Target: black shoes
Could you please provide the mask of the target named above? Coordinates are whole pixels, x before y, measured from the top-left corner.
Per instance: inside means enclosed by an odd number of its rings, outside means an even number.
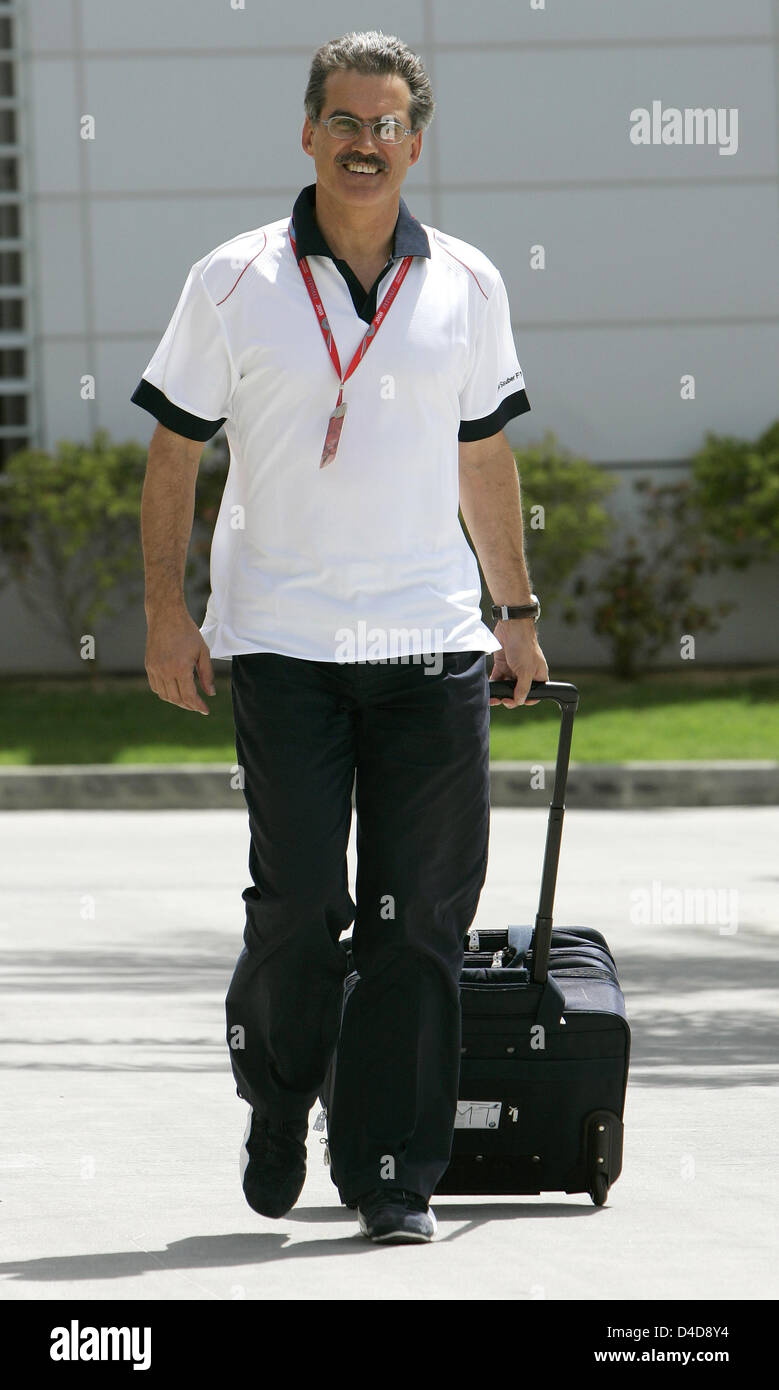
[[[243,1191],[248,1204],[258,1214],[272,1218],[282,1218],[293,1208],[301,1193],[306,1178],[306,1151],[307,1121],[269,1123],[250,1110],[240,1152],[240,1171]],[[434,1238],[437,1228],[436,1218],[427,1201],[420,1194],[399,1188],[383,1188],[367,1192],[348,1205],[357,1208],[360,1230],[370,1241],[386,1243],[427,1243]]]
[[[275,1218],[283,1217],[297,1202],[304,1184],[306,1173],[306,1153],[307,1119],[301,1123],[283,1122],[271,1126],[251,1109],[240,1151],[240,1170],[243,1192],[250,1207],[260,1215]]]
[[[386,1188],[371,1191],[359,1197],[357,1203],[360,1231],[369,1239],[375,1242],[392,1243],[428,1243],[434,1238],[437,1228],[436,1218],[426,1199],[419,1194],[398,1188]]]

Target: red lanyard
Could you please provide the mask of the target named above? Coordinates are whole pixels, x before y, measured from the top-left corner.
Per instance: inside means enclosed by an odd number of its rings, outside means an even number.
[[[298,263],[319,323],[331,361],[338,375],[340,386],[336,409],[340,408],[343,398],[343,388],[362,359],[386,316],[412,263],[413,256],[405,256],[393,280],[346,371],[343,375],[339,355],[322,302],[307,260],[304,256]],[[290,221],[289,232],[293,254],[297,254],[292,221]]]

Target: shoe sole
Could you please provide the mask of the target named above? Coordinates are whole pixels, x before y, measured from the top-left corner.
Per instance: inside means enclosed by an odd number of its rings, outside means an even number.
[[[430,1243],[435,1239],[437,1232],[437,1221],[433,1211],[428,1212],[433,1224],[433,1230],[429,1235],[402,1230],[387,1232],[379,1236],[373,1236],[368,1233],[364,1226],[362,1217],[359,1221],[361,1233],[374,1243]]]
[[[248,1118],[241,1146],[239,1157],[239,1164],[241,1185],[243,1188],[243,1180],[250,1158],[247,1146],[251,1128],[253,1113],[250,1107],[248,1115]]]
[[[390,1233],[380,1236],[368,1236],[367,1238],[373,1243],[396,1243],[400,1244],[409,1243],[430,1243],[434,1238],[434,1233],[429,1236],[415,1233],[401,1232]]]

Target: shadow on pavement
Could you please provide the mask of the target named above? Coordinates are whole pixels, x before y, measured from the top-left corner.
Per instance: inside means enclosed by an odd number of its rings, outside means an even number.
[[[617,960],[631,1034],[631,1065],[642,1067],[642,1076],[633,1078],[633,1085],[693,1086],[703,1084],[695,1068],[719,1068],[718,1073],[705,1076],[705,1086],[774,1085],[775,1075],[754,1068],[776,1068],[777,997],[770,980],[775,968],[775,949],[768,938],[751,939],[748,955],[735,955],[736,943],[731,937],[718,957],[723,938],[713,937],[711,955],[685,954],[678,950],[665,955],[618,952]],[[652,1068],[679,1067],[683,1072],[643,1071]]]
[[[58,993],[97,991],[101,993],[197,993],[226,992],[242,943],[237,936],[234,953],[226,957],[224,937],[218,936],[218,947],[211,952],[204,952],[199,940],[196,954],[188,954],[185,943],[180,942],[177,951],[140,950],[136,947],[124,949],[66,949],[3,950],[0,954],[6,990]]]
[[[733,937],[720,937],[713,927],[709,952],[698,934],[688,950],[677,936],[668,951],[616,952],[632,1036],[631,1065],[642,1069],[634,1085],[693,1086],[703,1084],[696,1068],[717,1068],[717,1074],[705,1077],[707,1087],[771,1084],[771,1074],[756,1072],[776,1063],[775,948],[770,938],[745,931]],[[118,995],[195,994],[225,996],[239,947],[226,958],[224,934],[196,933],[197,950],[189,955],[184,941],[175,952],[125,950],[11,950],[0,953],[6,992]],[[202,1037],[104,1036],[36,1037],[30,1059],[12,1064],[27,1070],[178,1072],[224,1072],[227,1052],[223,1037],[212,1035]],[[94,1047],[95,1059],[67,1059],[67,1046]],[[58,1009],[47,1004],[47,1016],[56,1019]],[[41,1047],[51,1049],[51,1061],[40,1056]],[[118,1048],[116,1060],[106,1053],[111,1046]],[[204,950],[204,937],[211,938],[211,950]]]
[[[453,1220],[479,1225],[489,1221],[537,1217],[564,1217],[596,1214],[597,1209],[586,1194],[572,1194],[559,1202],[539,1202],[522,1195],[501,1201],[485,1201],[482,1205],[466,1201],[452,1201],[449,1197],[432,1195],[430,1202],[440,1223]],[[298,1220],[304,1223],[329,1223],[341,1219],[346,1225],[356,1221],[357,1213],[344,1208],[298,1206],[286,1216],[284,1220]]]
[[[272,1261],[334,1255],[372,1254],[377,1258],[386,1247],[373,1245],[360,1234],[354,1214],[334,1208],[304,1208],[289,1214],[302,1222],[344,1220],[345,1233],[341,1237],[290,1242],[288,1233],[227,1234],[202,1237],[187,1237],[158,1250],[138,1250],[82,1254],[0,1262],[0,1279],[46,1283],[120,1279],[124,1280],[149,1274],[185,1270],[234,1269]],[[439,1220],[439,1232],[435,1244],[448,1243],[491,1221],[572,1216],[584,1217],[597,1215],[597,1207],[548,1203],[510,1205],[506,1203],[479,1206],[463,1204],[433,1206]],[[443,1235],[440,1224],[453,1220],[466,1223],[455,1231]]]

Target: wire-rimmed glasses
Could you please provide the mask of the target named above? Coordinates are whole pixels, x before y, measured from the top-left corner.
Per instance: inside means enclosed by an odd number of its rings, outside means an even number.
[[[377,141],[393,144],[399,143],[413,132],[393,117],[383,117],[374,122],[361,122],[355,117],[343,115],[336,115],[320,121],[334,139],[346,141],[356,138],[365,127],[369,127]]]

